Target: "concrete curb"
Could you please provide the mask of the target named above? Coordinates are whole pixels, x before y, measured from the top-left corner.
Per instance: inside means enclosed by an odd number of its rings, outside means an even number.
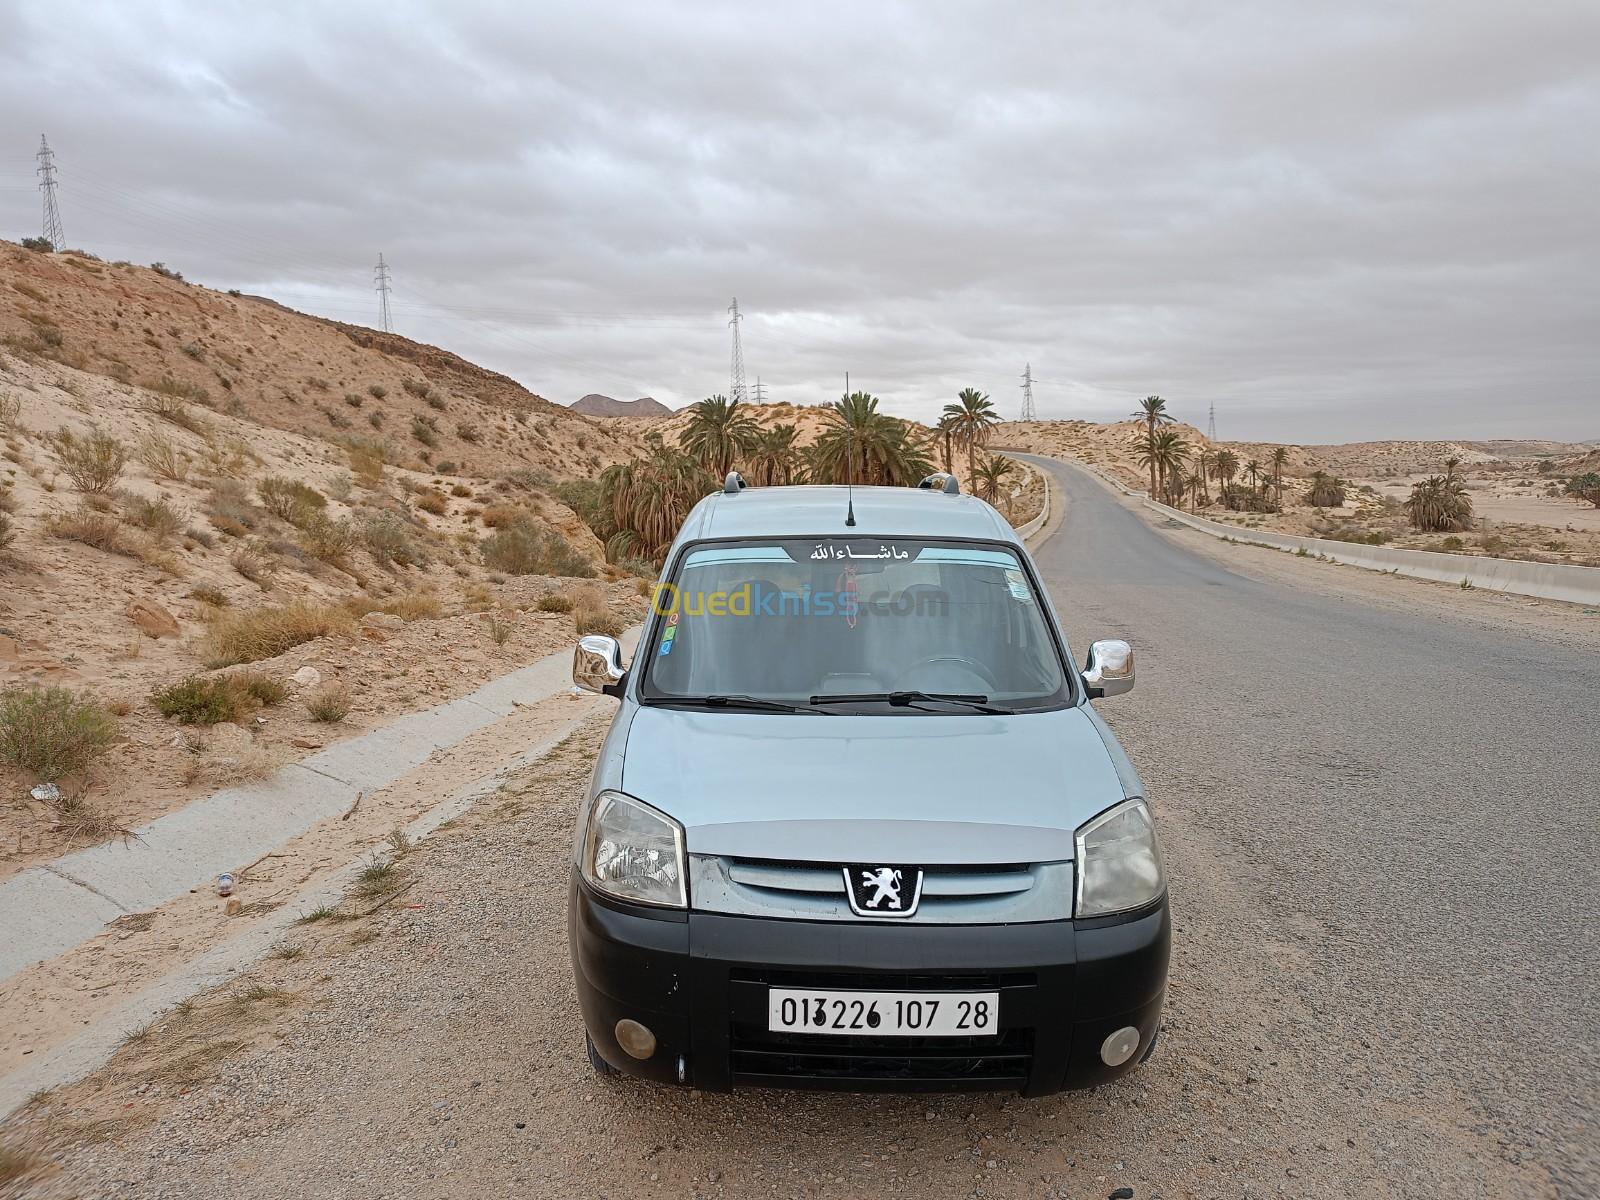
[[[63,953],[97,935],[120,915],[151,910],[211,880],[218,872],[237,868],[352,806],[358,794],[386,788],[436,754],[510,715],[518,703],[530,704],[555,696],[570,686],[570,651],[562,651],[490,681],[468,695],[401,718],[287,766],[263,782],[216,792],[138,828],[128,839],[75,851],[0,883],[0,911],[6,935],[0,946],[0,984],[32,965]]]
[[[1346,565],[1423,580],[1600,607],[1600,567],[1539,563],[1361,544],[1233,526],[1193,516],[1149,498],[1146,492],[1129,489],[1096,467],[1070,459],[1056,460],[1084,469],[1121,494],[1139,500],[1144,507],[1216,538],[1319,557]]]

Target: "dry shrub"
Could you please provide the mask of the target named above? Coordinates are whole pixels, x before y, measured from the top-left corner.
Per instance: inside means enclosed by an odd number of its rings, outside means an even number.
[[[16,538],[14,519],[8,511],[0,508],[0,552],[6,551]]]
[[[82,773],[119,739],[118,722],[100,702],[59,687],[11,688],[0,694],[0,758],[38,779],[50,781]]]
[[[369,517],[362,525],[361,538],[375,562],[381,566],[425,565],[426,557],[419,548],[409,528],[404,521],[390,513],[381,513]]]
[[[127,449],[119,439],[94,425],[86,438],[77,438],[65,427],[60,429],[53,440],[56,454],[63,468],[80,492],[88,494],[104,494],[116,485],[129,457]]]
[[[359,541],[359,534],[350,520],[331,520],[320,515],[307,523],[300,532],[298,544],[305,553],[312,557],[335,566],[342,566]]]
[[[531,574],[591,578],[596,574],[592,564],[553,529],[542,528],[530,520],[524,520],[498,530],[481,543],[483,562],[492,570],[521,575]]]
[[[539,598],[536,608],[541,612],[560,613],[566,613],[572,611],[574,604],[572,598],[565,594],[559,593],[548,593]]]
[[[504,646],[511,638],[515,631],[514,617],[503,612],[493,612],[487,615],[486,627],[492,641],[498,646]]]
[[[420,592],[382,600],[365,595],[350,597],[343,602],[346,609],[357,619],[371,612],[380,612],[398,616],[407,621],[419,619],[436,619],[443,615],[443,604],[435,594]]]
[[[460,498],[465,498],[470,499],[473,495],[471,488],[463,484],[457,483],[451,487],[451,495]]]
[[[604,634],[613,637],[620,637],[625,627],[620,619],[605,609],[579,608],[574,610],[575,632],[580,636],[591,633]]]
[[[329,683],[320,688],[307,699],[307,711],[315,721],[326,723],[336,723],[342,721],[349,714],[352,704],[351,692],[343,683]]]
[[[250,502],[248,491],[242,483],[233,479],[224,478],[214,481],[207,503],[207,509],[212,518],[212,524],[225,532],[232,532],[219,522],[223,520],[247,530],[255,530],[263,520],[263,511]]]
[[[315,519],[327,506],[327,499],[316,489],[300,481],[276,476],[268,476],[256,483],[256,494],[267,511],[294,526],[303,527]]]
[[[17,428],[20,422],[21,406],[21,396],[8,392],[0,392],[0,430],[10,431]]]
[[[374,490],[382,484],[387,457],[387,450],[382,444],[365,441],[353,441],[346,446],[347,459],[356,483],[370,490]]]
[[[487,527],[494,529],[509,527],[528,517],[526,511],[513,505],[493,504],[486,507],[481,514],[482,523]]]
[[[273,775],[282,764],[279,755],[265,748],[253,745],[244,748],[237,754],[205,759],[192,759],[185,765],[184,782],[190,786],[202,782],[211,787],[222,788],[263,780]]]
[[[227,607],[230,603],[229,597],[217,587],[208,585],[202,585],[194,588],[188,593],[189,597],[207,605],[220,608]]]
[[[180,512],[162,497],[153,499],[137,496],[130,496],[124,501],[123,516],[131,523],[145,530],[160,543],[169,540],[183,530],[188,515]]]
[[[128,554],[131,550],[122,523],[113,516],[84,507],[72,512],[53,516],[46,523],[45,529],[50,535],[79,542],[111,553]]]
[[[236,572],[245,578],[265,588],[269,586],[271,578],[276,570],[276,562],[269,557],[251,549],[242,548],[231,555],[230,562]]]
[[[428,489],[421,494],[416,501],[416,506],[424,511],[437,515],[444,515],[448,510],[448,500],[443,493],[435,489]]]
[[[139,459],[156,477],[180,483],[187,482],[190,467],[188,460],[174,441],[152,432],[147,434],[141,439],[137,453]]]
[[[306,602],[298,602],[283,606],[270,606],[218,614],[207,636],[205,650],[207,666],[218,667],[253,662],[275,657],[296,646],[320,637],[347,633],[353,628],[354,618],[342,607]]]
[[[287,698],[288,688],[280,681],[260,671],[245,671],[226,675],[208,677],[193,675],[152,693],[151,699],[163,716],[177,719],[180,724],[206,726],[225,721],[235,721],[256,707],[277,705]]]

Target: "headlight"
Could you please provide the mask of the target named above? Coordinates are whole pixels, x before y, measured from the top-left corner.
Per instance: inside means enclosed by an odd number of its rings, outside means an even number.
[[[1076,833],[1076,917],[1103,916],[1136,908],[1156,900],[1164,890],[1164,872],[1160,847],[1145,801],[1133,798],[1110,809],[1081,826]]]
[[[617,792],[602,792],[592,805],[587,826],[581,870],[585,879],[598,890],[625,901],[686,908],[684,837],[682,826],[646,804]]]

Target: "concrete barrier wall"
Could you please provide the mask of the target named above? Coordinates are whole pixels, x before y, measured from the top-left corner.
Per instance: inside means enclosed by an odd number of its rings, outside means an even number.
[[[1188,526],[1216,537],[1324,557],[1336,562],[1448,584],[1470,583],[1473,587],[1589,605],[1600,605],[1600,568],[1561,564],[1551,564],[1360,544],[1239,527],[1206,520],[1145,498],[1142,504]]]
[[[1052,495],[1052,487],[1049,473],[1029,464],[1024,464],[1029,469],[1035,471],[1041,479],[1044,487],[1044,500],[1040,513],[1030,521],[1017,528],[1016,532],[1026,546],[1043,530],[1051,515]]]
[[[1098,467],[1074,462],[1120,493],[1140,500],[1143,505],[1190,527],[1216,537],[1324,557],[1340,563],[1458,586],[1464,581],[1478,588],[1600,607],[1600,568],[1561,564],[1553,564],[1368,545],[1247,528],[1206,520],[1152,500],[1144,491],[1131,489]]]

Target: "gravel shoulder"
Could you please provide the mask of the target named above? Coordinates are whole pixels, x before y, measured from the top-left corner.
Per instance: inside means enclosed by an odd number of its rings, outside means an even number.
[[[40,1099],[10,1124],[7,1137],[42,1153],[36,1196],[289,1197],[544,1195],[815,1196],[1105,1196],[1126,1185],[1138,1196],[1401,1194],[1400,1181],[1430,1180],[1429,1195],[1549,1194],[1541,1172],[1498,1161],[1493,1187],[1480,1172],[1496,1150],[1462,1112],[1419,1107],[1403,1097],[1371,1094],[1371,1048],[1329,1065],[1306,1052],[1319,1020],[1317,999],[1295,984],[1294,950],[1263,927],[1242,943],[1220,937],[1200,914],[1223,903],[1228,871],[1192,862],[1181,888],[1175,981],[1159,1053],[1147,1069],[1105,1090],[1033,1101],[1007,1096],[866,1097],[754,1092],[718,1096],[594,1078],[586,1062],[565,947],[565,867],[572,818],[606,719],[602,714],[512,785],[403,857],[396,901],[351,921],[313,923],[258,971],[145,1032],[95,1078]]]

